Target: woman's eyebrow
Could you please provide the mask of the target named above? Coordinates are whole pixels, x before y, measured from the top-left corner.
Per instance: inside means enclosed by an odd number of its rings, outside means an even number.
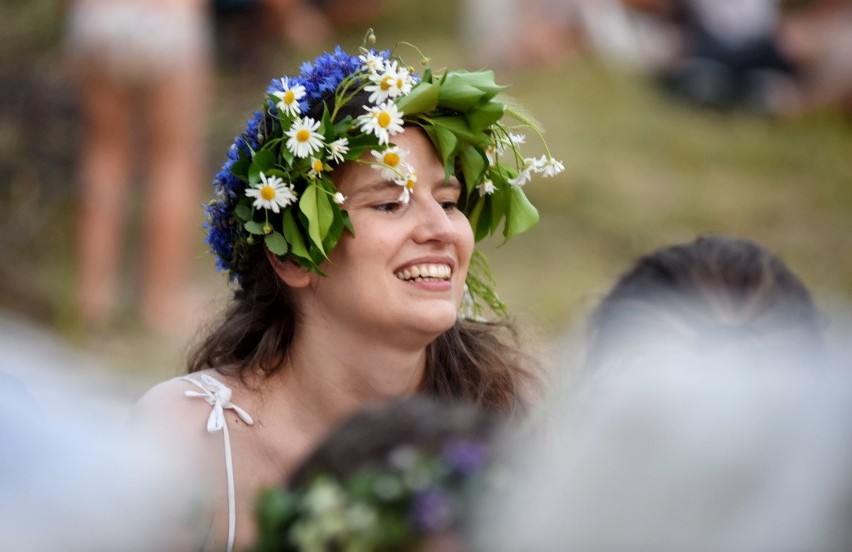
[[[462,186],[459,180],[456,176],[452,175],[446,181],[443,177],[439,180],[435,181],[435,188],[439,189],[442,187],[449,187],[456,188],[461,190]]]
[[[351,196],[358,196],[363,194],[367,194],[375,192],[380,192],[387,189],[391,189],[400,187],[395,182],[388,180],[380,179],[382,180],[377,180],[369,184],[360,186],[355,190],[351,192]]]

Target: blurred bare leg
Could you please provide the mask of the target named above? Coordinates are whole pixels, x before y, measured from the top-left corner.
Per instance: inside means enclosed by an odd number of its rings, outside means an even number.
[[[272,26],[272,34],[279,34],[285,42],[299,49],[312,49],[327,44],[333,32],[330,24],[325,15],[308,1],[304,0],[262,0],[262,7],[269,15],[268,21]]]
[[[197,245],[201,241],[203,157],[206,123],[209,68],[206,53],[152,84],[146,101],[149,135],[149,167],[144,225],[146,246],[140,310],[142,318],[149,327],[165,332],[182,331],[194,326],[189,289],[189,280]]]
[[[108,78],[90,72],[82,74],[81,87],[85,130],[81,162],[81,196],[77,245],[79,265],[76,304],[79,318],[86,327],[100,327],[108,324],[115,304],[118,284],[118,269],[131,177],[131,90]]]

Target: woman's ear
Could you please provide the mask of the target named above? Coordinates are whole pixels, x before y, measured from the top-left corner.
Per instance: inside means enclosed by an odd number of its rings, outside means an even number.
[[[281,259],[267,249],[265,253],[274,270],[281,280],[290,287],[295,288],[306,287],[310,282],[310,271],[300,265],[291,258]]]

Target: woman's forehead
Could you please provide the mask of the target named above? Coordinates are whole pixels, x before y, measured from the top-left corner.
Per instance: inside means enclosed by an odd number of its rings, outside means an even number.
[[[396,136],[393,145],[398,147],[398,153],[402,162],[411,165],[416,174],[416,185],[427,185],[431,186],[444,185],[459,187],[458,181],[453,174],[447,181],[443,166],[432,143],[423,131],[415,127],[408,127],[404,132]],[[362,155],[359,162],[346,162],[335,170],[333,177],[337,186],[344,194],[349,195],[363,191],[379,191],[383,188],[399,186],[391,180],[386,179],[383,175],[378,161],[370,149]]]

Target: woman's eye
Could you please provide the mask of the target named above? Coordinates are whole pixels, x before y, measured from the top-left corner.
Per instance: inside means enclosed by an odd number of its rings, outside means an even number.
[[[375,205],[374,208],[375,209],[382,212],[390,212],[390,213],[398,211],[401,207],[403,202],[395,201],[393,202],[383,203]]]
[[[440,203],[442,207],[445,211],[453,211],[457,209],[459,204],[455,201],[444,201]]]

